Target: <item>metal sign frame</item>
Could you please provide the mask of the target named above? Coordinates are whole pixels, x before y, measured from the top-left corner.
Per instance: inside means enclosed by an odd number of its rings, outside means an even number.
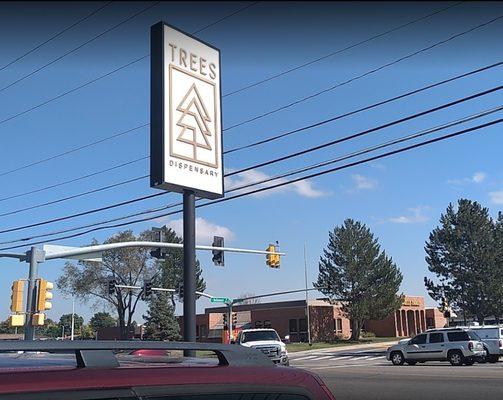
[[[221,54],[218,48],[165,22],[161,21],[151,27],[151,113],[150,118],[151,122],[150,135],[150,187],[182,193],[186,189],[194,192],[196,196],[211,199],[224,197],[223,156],[222,114],[221,69]],[[170,78],[165,75],[165,26],[218,52],[218,78],[215,82],[218,87],[219,115],[215,115],[215,121],[219,121],[220,141],[215,138],[217,149],[217,162],[220,173],[219,181],[221,192],[214,192],[191,186],[178,184],[169,181],[169,176],[166,176],[166,156],[165,152],[166,146],[166,140],[171,140],[165,129],[166,117],[164,112],[171,112],[165,107],[171,99],[165,98],[166,80]],[[170,152],[173,150],[170,145]],[[179,158],[182,163],[183,158]]]

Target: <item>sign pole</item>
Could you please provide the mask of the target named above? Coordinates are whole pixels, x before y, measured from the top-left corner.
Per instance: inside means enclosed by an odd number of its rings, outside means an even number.
[[[37,277],[38,263],[44,261],[45,253],[35,247],[31,247],[30,251],[27,252],[27,260],[29,263],[29,271],[27,295],[26,314],[24,336],[24,340],[33,341],[35,336],[35,329],[32,323],[32,316],[35,309],[36,295],[36,281]]]
[[[184,284],[183,312],[184,341],[189,342],[196,342],[196,274],[195,263],[196,259],[195,248],[195,195],[193,191],[189,190],[183,190],[183,238],[184,268],[183,272]],[[195,357],[195,352],[192,350],[185,350],[184,355],[188,357]]]

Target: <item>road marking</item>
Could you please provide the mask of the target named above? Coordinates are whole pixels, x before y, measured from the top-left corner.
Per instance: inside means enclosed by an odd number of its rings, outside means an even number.
[[[348,358],[352,358],[352,356],[341,356],[339,357],[334,357],[333,359],[334,361],[339,360],[347,359]]]
[[[324,357],[320,357],[315,360],[317,361],[331,358],[333,356],[322,356]]]
[[[367,360],[371,361],[369,360],[385,359],[385,356],[374,356],[376,357],[372,357]]]
[[[307,356],[303,357],[297,358],[292,359],[292,361],[298,361],[312,359],[317,357],[319,356]]]

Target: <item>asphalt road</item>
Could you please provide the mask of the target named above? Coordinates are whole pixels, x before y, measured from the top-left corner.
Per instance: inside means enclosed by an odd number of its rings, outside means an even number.
[[[424,400],[503,399],[503,362],[496,364],[476,364],[472,366],[453,367],[447,362],[435,362],[420,364],[413,366],[394,366],[384,358],[384,352],[380,349],[370,349],[365,351],[353,352],[324,352],[311,355],[293,356],[291,362],[292,366],[309,370],[321,376],[338,400]]]

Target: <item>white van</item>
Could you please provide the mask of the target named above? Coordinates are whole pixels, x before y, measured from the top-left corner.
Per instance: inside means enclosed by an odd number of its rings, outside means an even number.
[[[493,363],[498,362],[500,355],[503,354],[503,327],[496,325],[487,325],[485,326],[474,325],[466,327],[475,332],[480,338],[484,345],[487,354],[486,358],[488,362]]]

